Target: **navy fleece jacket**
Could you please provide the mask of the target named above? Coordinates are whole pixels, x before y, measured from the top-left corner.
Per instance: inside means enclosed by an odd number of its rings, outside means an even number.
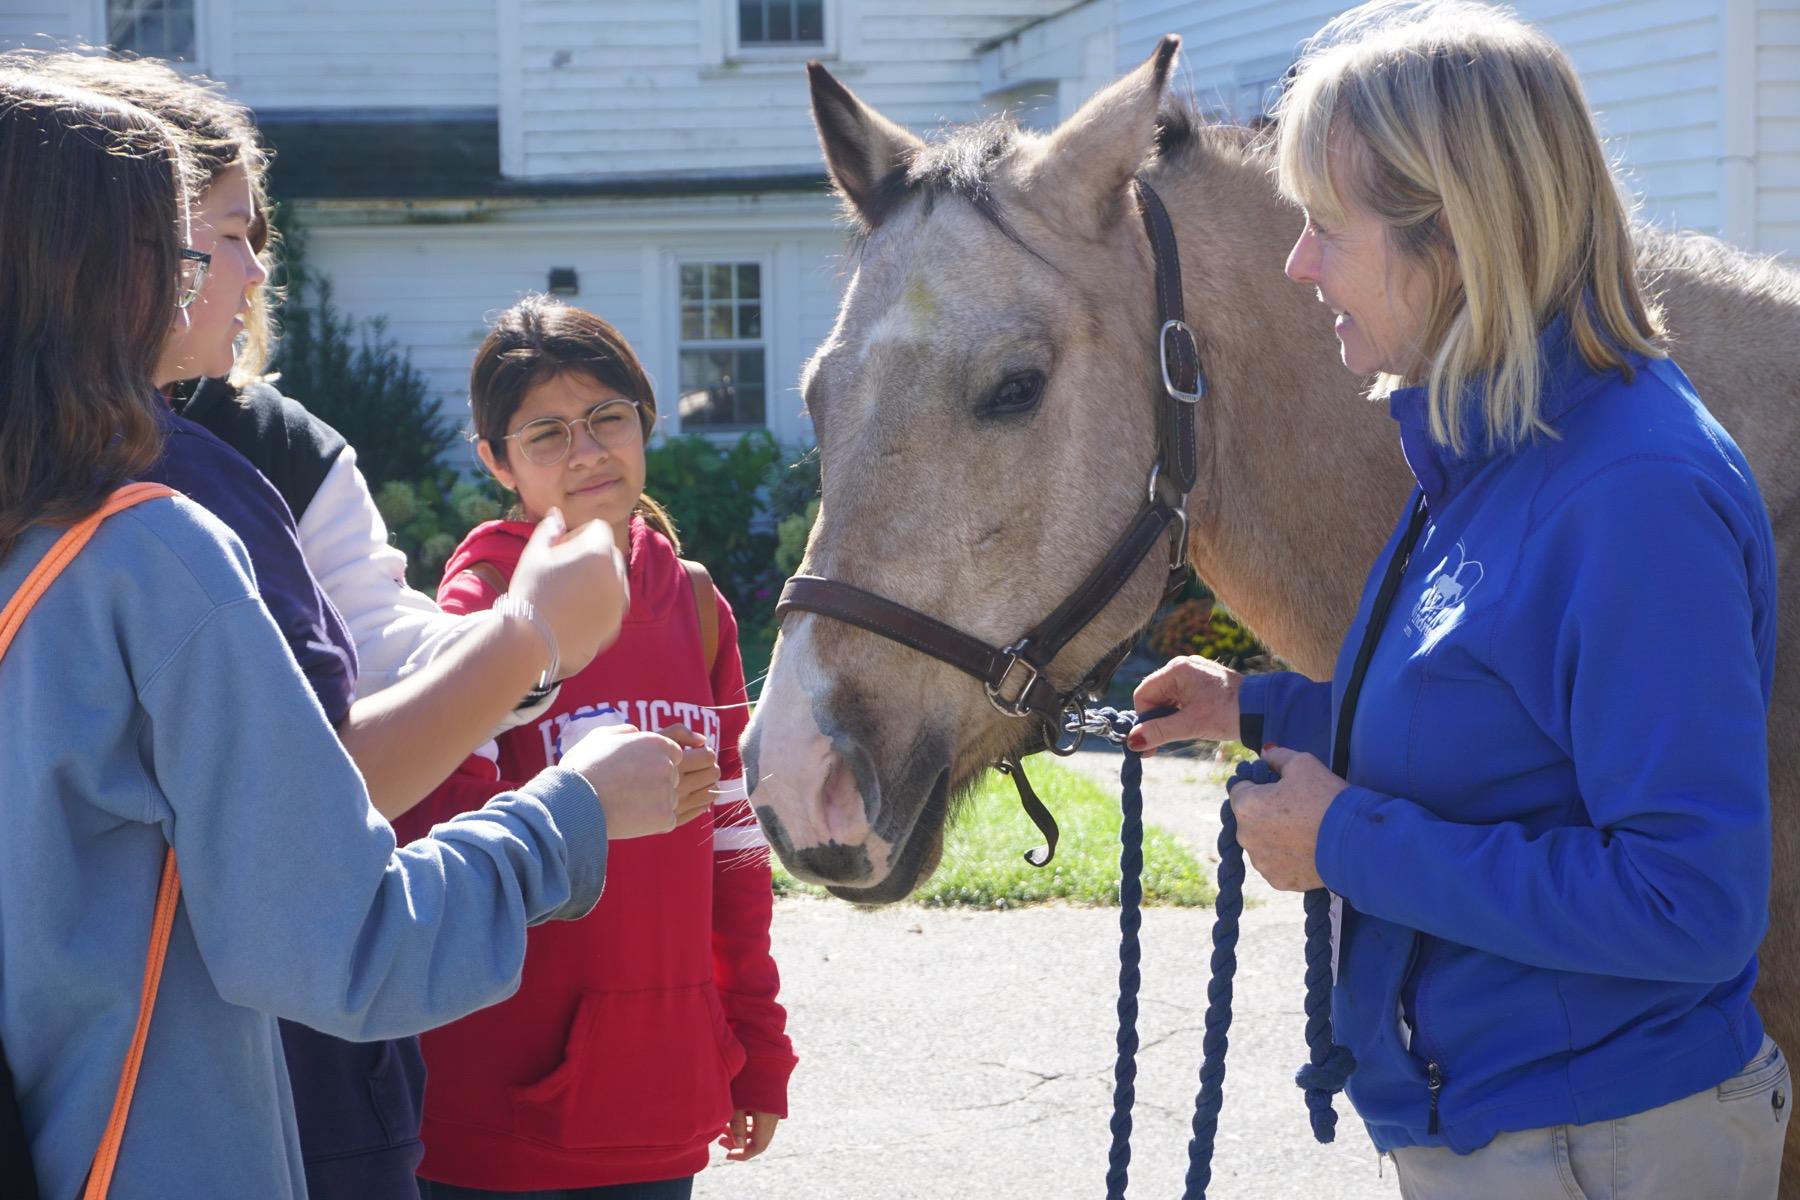
[[[1439,1143],[1466,1154],[1503,1131],[1623,1117],[1697,1092],[1737,1073],[1758,1047],[1763,1030],[1749,999],[1766,918],[1771,848],[1766,721],[1775,654],[1776,564],[1770,524],[1747,462],[1672,362],[1634,359],[1632,378],[1587,367],[1558,318],[1543,334],[1544,416],[1556,432],[1511,453],[1453,453],[1428,436],[1423,388],[1397,390],[1390,409],[1431,514],[1374,651],[1351,734],[1350,787],[1331,804],[1319,833],[1316,867],[1344,903],[1333,1020],[1359,1063],[1348,1090],[1379,1148]],[[1282,673],[1245,680],[1241,708],[1263,739],[1328,758],[1340,690]],[[1362,640],[1376,585],[1399,541],[1399,529],[1375,565],[1337,665],[1342,681]],[[1433,1067],[1443,1082],[1435,1103],[1426,1080]]]

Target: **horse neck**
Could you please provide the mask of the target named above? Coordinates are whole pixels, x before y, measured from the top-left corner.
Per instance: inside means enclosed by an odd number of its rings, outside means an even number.
[[[1411,482],[1389,416],[1360,396],[1363,381],[1344,370],[1328,316],[1312,290],[1287,280],[1282,268],[1301,219],[1274,191],[1265,160],[1201,143],[1162,168],[1153,181],[1170,210],[1181,248],[1185,306],[1201,342],[1210,387],[1199,423],[1201,476],[1190,502],[1190,549],[1198,574],[1279,656],[1314,677],[1327,678],[1368,569],[1402,507]]]

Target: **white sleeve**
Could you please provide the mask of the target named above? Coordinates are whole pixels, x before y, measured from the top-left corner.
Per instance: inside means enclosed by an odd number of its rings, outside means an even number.
[[[408,586],[405,580],[406,556],[389,542],[388,530],[357,464],[353,447],[344,447],[297,522],[301,550],[310,569],[351,633],[358,656],[357,698],[375,694],[425,665],[480,620],[480,614],[460,616],[443,612],[431,598]],[[500,730],[533,720],[554,702],[556,688],[537,704],[511,711]]]
[[[351,632],[359,660],[358,698],[379,692],[430,660],[467,627],[466,619],[444,613],[432,599],[405,584],[405,554],[388,542],[388,531],[356,462],[354,448],[344,447],[297,522],[301,550],[313,574]]]

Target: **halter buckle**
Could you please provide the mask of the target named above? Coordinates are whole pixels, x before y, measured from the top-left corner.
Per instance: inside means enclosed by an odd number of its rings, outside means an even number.
[[[1191,327],[1181,320],[1167,320],[1159,332],[1159,359],[1163,384],[1166,394],[1176,401],[1187,404],[1196,404],[1204,397],[1206,390],[1205,376],[1200,367],[1197,339]],[[1186,392],[1175,385],[1170,367],[1169,335],[1172,331],[1181,333],[1186,339],[1195,364],[1195,390]]]
[[[1027,643],[1022,640],[1002,651],[1008,662],[998,681],[984,682],[985,693],[993,707],[1003,715],[1017,718],[1030,717],[1033,712],[1024,701],[1043,674],[1039,668],[1022,655]],[[1016,667],[1023,667],[1026,676],[1014,700],[1008,700],[1002,695]]]

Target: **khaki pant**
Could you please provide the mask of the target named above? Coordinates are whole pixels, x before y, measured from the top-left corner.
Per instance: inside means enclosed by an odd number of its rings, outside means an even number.
[[[1404,1200],[1468,1200],[1491,1197],[1507,1200],[1772,1200],[1776,1196],[1784,1136],[1793,1099],[1787,1062],[1776,1044],[1768,1037],[1743,1071],[1721,1084],[1672,1103],[1622,1119],[1504,1133],[1474,1153],[1462,1156],[1441,1147],[1409,1147],[1394,1154]]]

